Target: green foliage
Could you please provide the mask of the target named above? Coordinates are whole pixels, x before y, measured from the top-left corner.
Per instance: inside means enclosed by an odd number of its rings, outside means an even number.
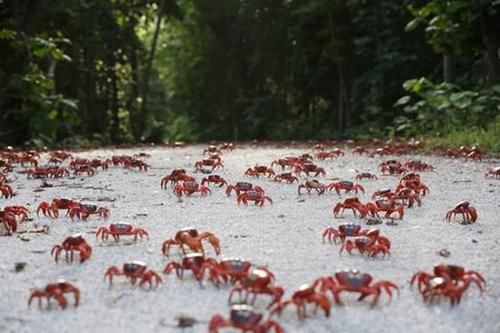
[[[76,114],[78,108],[76,100],[66,98],[62,95],[55,93],[55,83],[52,75],[43,71],[38,62],[32,61],[26,67],[24,71],[14,74],[7,83],[5,89],[7,97],[16,100],[15,106],[4,113],[4,117],[12,117],[23,121],[28,128],[28,136],[44,144],[53,143],[60,138],[59,134],[63,133],[70,134],[79,123],[79,119]],[[8,29],[1,29],[0,34],[0,39],[5,40],[14,51],[22,51],[26,50],[35,58],[40,61],[47,61],[54,63],[59,61],[70,62],[70,57],[66,55],[60,46],[69,43],[67,39],[59,37],[55,38],[47,38],[40,36],[26,37]]]
[[[407,135],[415,135],[421,133],[442,132],[449,133],[461,128],[480,129],[485,130],[490,123],[500,112],[500,85],[493,86],[476,91],[470,90],[463,90],[459,86],[447,83],[435,84],[425,78],[406,81],[403,85],[404,89],[411,94],[401,97],[394,106],[402,108],[404,114],[394,119],[397,133]]]
[[[449,52],[456,54],[462,54],[465,41],[468,37],[470,24],[477,14],[475,10],[473,2],[466,0],[457,0],[453,1],[441,0],[426,1],[428,2],[419,9],[413,5],[409,5],[408,9],[414,18],[405,27],[405,31],[412,31],[421,25],[425,25],[425,30],[428,42],[433,47],[436,52],[441,53]]]
[[[446,133],[439,136],[434,135],[426,138],[426,141],[430,147],[438,145],[443,145],[457,148],[462,145],[467,145],[471,146],[474,145],[478,146],[486,152],[494,154],[500,154],[500,116],[497,116],[494,120],[490,121],[486,128],[469,127],[457,128],[453,129]]]
[[[169,125],[167,131],[169,140],[174,141],[178,141],[197,142],[200,137],[198,130],[191,119],[186,116],[181,116],[176,117]]]
[[[190,141],[240,139],[326,139],[348,137],[365,138],[438,132],[444,135],[466,128],[475,133],[491,133],[488,124],[498,110],[497,87],[485,88],[485,38],[496,31],[485,32],[485,19],[497,17],[499,1],[435,0],[420,1],[314,0],[307,1],[273,0],[134,0],[126,1],[104,0],[26,0],[26,5],[35,10],[20,10],[21,6],[8,5],[0,7],[0,108],[3,112],[0,124],[0,141],[18,144],[27,141],[36,144],[62,142],[76,144],[176,140]],[[442,54],[453,55],[455,84],[439,84]],[[421,76],[428,78],[407,81],[402,89],[401,84],[409,78]]]

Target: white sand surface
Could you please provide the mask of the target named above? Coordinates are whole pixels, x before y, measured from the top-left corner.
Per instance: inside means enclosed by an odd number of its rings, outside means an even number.
[[[243,146],[223,154],[224,169],[216,172],[232,184],[238,181],[249,181],[264,188],[275,204],[262,207],[237,205],[235,194],[227,198],[224,188],[212,187],[213,195],[203,198],[195,196],[178,200],[171,189],[161,190],[159,180],[174,168],[184,167],[192,174],[194,162],[202,158],[203,145],[180,148],[146,148],[92,151],[74,154],[79,157],[110,157],[115,154],[131,154],[141,151],[152,155],[145,160],[153,167],[146,173],[114,166],[91,177],[73,177],[47,181],[55,186],[35,192],[42,180],[27,179],[18,166],[10,176],[17,195],[10,199],[0,199],[0,206],[19,204],[30,208],[35,220],[21,225],[20,229],[33,228],[35,224],[50,226],[50,234],[26,234],[23,241],[16,235],[0,238],[0,332],[207,332],[209,319],[217,313],[229,316],[227,297],[231,287],[216,288],[206,281],[202,289],[189,272],[181,282],[174,274],[166,276],[161,272],[170,260],[181,261],[181,252],[174,247],[170,259],[161,254],[161,245],[181,228],[190,226],[219,235],[223,257],[239,257],[267,267],[276,274],[276,283],[286,288],[286,299],[301,285],[346,268],[354,268],[372,275],[375,280],[389,279],[401,288],[390,304],[385,293],[381,298],[380,304],[372,309],[368,301],[358,302],[355,296],[343,295],[345,306],[333,305],[331,316],[326,319],[321,312],[303,321],[298,321],[294,307],[287,308],[277,320],[290,332],[404,332],[489,333],[500,332],[500,180],[484,178],[485,168],[494,166],[492,162],[475,163],[429,156],[401,156],[398,160],[419,159],[436,166],[435,172],[421,172],[422,179],[430,188],[431,193],[423,198],[423,207],[406,209],[404,219],[396,226],[376,225],[392,242],[391,257],[368,259],[359,255],[339,254],[340,246],[322,242],[321,233],[327,227],[349,222],[359,223],[367,228],[365,221],[356,219],[347,210],[343,219],[333,219],[332,205],[350,195],[325,194],[297,195],[297,184],[276,183],[264,178],[254,179],[243,176],[245,169],[258,163],[268,165],[276,158],[312,151],[307,147],[281,148]],[[434,305],[425,305],[416,288],[410,289],[409,280],[419,270],[431,271],[435,263],[457,264],[480,272],[488,282],[483,296],[474,285],[464,295],[460,305],[451,308],[447,301]],[[356,175],[350,169],[375,172],[379,180],[361,180],[367,192],[358,196],[362,202],[369,201],[374,190],[397,186],[399,177],[381,175],[376,166],[387,158],[359,156],[348,153],[336,160],[316,162],[326,169],[327,175],[317,179],[330,184],[332,178],[351,179]],[[94,217],[86,221],[73,221],[63,216],[53,220],[33,214],[41,200],[49,201],[56,197],[71,198],[109,208],[112,214],[107,221]],[[41,288],[61,277],[81,289],[81,305],[62,310],[54,303],[51,310],[39,309],[36,302],[28,309],[27,301],[33,288]],[[149,291],[130,284],[124,277],[117,277],[112,288],[103,280],[106,268],[131,260],[142,260],[161,275],[164,281],[158,289]],[[51,247],[80,231],[93,249],[92,257],[84,264],[60,262],[56,264],[50,254]],[[151,239],[130,243],[125,237],[119,244],[97,240],[94,233],[97,228],[115,222],[127,222],[147,229]],[[469,200],[479,213],[478,223],[470,225],[444,222],[445,213],[461,200]],[[192,316],[201,322],[189,328],[175,328],[175,317],[180,315]],[[256,308],[264,311],[268,298],[257,299]],[[22,272],[14,272],[16,262],[28,263]],[[441,257],[437,252],[445,248],[452,254],[447,258]],[[215,256],[213,249],[206,243],[207,255]],[[199,173],[195,176],[200,180],[204,175]]]

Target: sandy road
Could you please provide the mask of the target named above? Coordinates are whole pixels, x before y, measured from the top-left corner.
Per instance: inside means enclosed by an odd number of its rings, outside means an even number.
[[[405,217],[397,226],[377,225],[393,242],[390,258],[368,259],[358,255],[339,255],[339,247],[322,242],[321,233],[326,227],[348,222],[366,223],[346,213],[344,219],[334,219],[331,210],[333,204],[348,196],[334,194],[297,196],[297,185],[280,184],[265,179],[251,180],[265,189],[274,201],[274,205],[261,207],[237,205],[234,195],[228,198],[223,189],[213,188],[212,196],[177,199],[172,192],[160,189],[160,179],[176,166],[192,170],[194,162],[202,157],[203,145],[177,149],[153,148],[144,151],[152,155],[146,161],[154,167],[146,173],[115,168],[92,177],[79,177],[48,181],[55,186],[38,190],[42,181],[29,179],[24,174],[12,173],[17,194],[13,199],[0,199],[0,207],[13,204],[27,205],[33,212],[40,201],[60,197],[68,197],[108,207],[112,214],[108,222],[93,217],[88,222],[73,222],[65,217],[54,220],[34,217],[34,221],[24,224],[19,228],[32,228],[36,224],[50,225],[50,234],[29,234],[22,241],[18,236],[0,238],[0,332],[206,332],[209,319],[216,313],[229,314],[227,299],[229,287],[218,289],[207,283],[202,290],[189,273],[183,282],[176,279],[175,274],[164,276],[161,272],[169,260],[161,254],[161,243],[182,227],[193,226],[200,230],[209,230],[220,237],[223,256],[244,258],[269,267],[276,275],[278,284],[285,288],[287,297],[302,284],[345,268],[355,268],[371,274],[376,280],[387,279],[399,285],[402,292],[389,303],[384,294],[378,307],[371,309],[368,302],[360,302],[345,294],[345,306],[334,306],[330,317],[325,319],[321,313],[300,323],[291,307],[277,320],[290,332],[500,332],[500,247],[499,204],[500,180],[484,179],[484,171],[491,163],[476,163],[425,156],[410,156],[434,165],[437,171],[422,173],[422,178],[432,192],[423,199],[423,207],[407,209]],[[415,271],[430,270],[438,262],[461,265],[479,272],[488,280],[483,296],[472,286],[458,307],[452,308],[447,304],[425,305],[417,291],[409,289],[409,280]],[[317,163],[326,169],[327,175],[318,179],[328,184],[331,178],[352,179],[354,169],[378,173],[380,180],[362,180],[367,193],[358,195],[362,202],[368,201],[375,190],[388,187],[395,188],[398,177],[380,176],[376,166],[384,159],[355,156],[349,154],[336,160]],[[258,163],[267,164],[279,157],[308,152],[307,148],[260,148],[241,147],[224,155],[224,171],[216,172],[232,183],[248,179],[242,175],[245,169]],[[31,288],[40,288],[60,277],[78,285],[82,293],[80,306],[62,311],[55,306],[49,311],[26,307]],[[162,275],[164,283],[154,291],[142,290],[119,278],[111,289],[102,277],[110,265],[120,265],[127,260],[142,260]],[[54,263],[50,255],[50,248],[75,232],[81,232],[94,249],[91,259],[83,264]],[[128,222],[148,230],[151,239],[137,242],[103,243],[95,239],[95,229],[112,222]],[[444,222],[445,213],[461,200],[469,200],[479,211],[478,223],[468,226]],[[183,330],[172,327],[178,314],[193,316],[202,323]],[[82,157],[109,157],[114,154],[133,154],[136,150],[100,150],[77,154]],[[17,262],[27,262],[26,269],[16,273],[13,268]],[[437,253],[445,248],[452,254],[446,259]],[[171,260],[179,261],[182,254],[174,249]],[[256,303],[257,309],[265,309],[267,298]],[[215,255],[208,245],[208,255]]]

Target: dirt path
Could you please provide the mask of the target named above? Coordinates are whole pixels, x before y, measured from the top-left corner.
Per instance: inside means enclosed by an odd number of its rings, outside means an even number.
[[[173,275],[166,276],[161,273],[169,260],[161,254],[161,244],[179,229],[188,226],[211,231],[220,237],[222,254],[227,257],[240,257],[268,267],[276,274],[276,283],[285,287],[287,299],[300,285],[342,269],[354,268],[371,274],[375,280],[388,279],[400,286],[400,294],[390,302],[384,294],[378,307],[371,309],[368,302],[357,302],[355,297],[344,295],[345,306],[333,306],[330,319],[319,314],[300,323],[291,307],[277,320],[290,332],[500,332],[500,249],[499,204],[500,180],[485,179],[484,171],[491,163],[476,163],[432,157],[411,156],[436,166],[436,172],[422,172],[422,179],[432,190],[423,200],[423,207],[406,210],[404,219],[396,227],[383,224],[376,226],[392,240],[391,257],[384,259],[367,259],[359,255],[339,255],[339,246],[321,242],[321,233],[326,227],[348,222],[366,223],[346,212],[343,219],[333,219],[332,205],[348,196],[333,193],[297,196],[297,185],[282,184],[263,179],[251,180],[242,175],[245,169],[258,163],[267,165],[276,158],[307,152],[307,149],[241,147],[224,155],[225,169],[218,173],[232,183],[245,179],[263,187],[275,203],[262,207],[237,205],[235,196],[227,197],[223,189],[212,187],[213,194],[205,198],[195,197],[178,200],[171,191],[160,189],[160,179],[177,166],[192,170],[194,162],[202,157],[203,145],[176,149],[154,148],[144,151],[152,155],[146,160],[153,168],[146,173],[114,167],[93,177],[81,177],[49,181],[53,186],[39,190],[42,181],[27,179],[25,174],[13,173],[13,186],[19,194],[11,199],[0,199],[0,205],[26,204],[33,212],[40,201],[60,197],[68,197],[104,206],[112,210],[108,222],[93,217],[86,222],[75,222],[63,217],[56,220],[34,217],[34,221],[22,225],[20,229],[49,224],[50,234],[30,234],[0,238],[0,273],[1,279],[0,332],[102,332],[111,331],[134,332],[175,332],[175,317],[182,314],[194,317],[202,322],[181,332],[206,332],[209,320],[216,312],[227,316],[229,286],[218,289],[206,282],[202,290],[189,273],[182,282]],[[431,306],[424,304],[417,290],[409,288],[409,280],[414,272],[421,270],[431,271],[435,263],[457,264],[479,272],[487,279],[487,288],[481,297],[476,287],[471,287],[457,307],[451,308],[447,302]],[[376,166],[384,159],[354,156],[349,153],[337,160],[318,163],[326,169],[327,176],[317,178],[328,184],[332,178],[353,179],[353,169],[378,173],[379,180],[361,180],[367,192],[359,195],[360,201],[367,202],[375,190],[396,186],[399,177],[380,175]],[[39,310],[37,304],[28,310],[27,303],[31,288],[41,288],[61,277],[81,288],[81,305],[61,311],[54,303],[53,311]],[[140,290],[119,276],[111,289],[103,278],[105,269],[130,260],[142,260],[162,275],[164,283],[155,291]],[[75,232],[81,232],[93,248],[92,258],[83,264],[54,263],[50,255],[50,248]],[[150,240],[104,244],[95,239],[94,230],[111,222],[126,222],[145,228],[150,234]],[[479,212],[478,223],[471,225],[444,222],[445,213],[461,200],[469,200]],[[100,150],[77,155],[83,157],[109,157],[114,154],[133,154],[136,150]],[[28,263],[22,272],[14,272],[16,262]],[[181,253],[174,248],[171,260],[181,261]],[[257,301],[256,308],[264,310],[266,299]],[[437,254],[444,248],[450,252],[448,259]],[[207,254],[215,256],[210,246]]]

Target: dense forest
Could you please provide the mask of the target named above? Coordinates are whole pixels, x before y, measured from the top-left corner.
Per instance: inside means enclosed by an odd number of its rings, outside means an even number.
[[[35,146],[60,144],[75,145],[149,142],[265,139],[274,140],[334,139],[345,138],[429,137],[453,144],[479,144],[500,152],[500,0],[432,0],[426,1],[308,0],[8,0],[0,2],[0,143]]]

